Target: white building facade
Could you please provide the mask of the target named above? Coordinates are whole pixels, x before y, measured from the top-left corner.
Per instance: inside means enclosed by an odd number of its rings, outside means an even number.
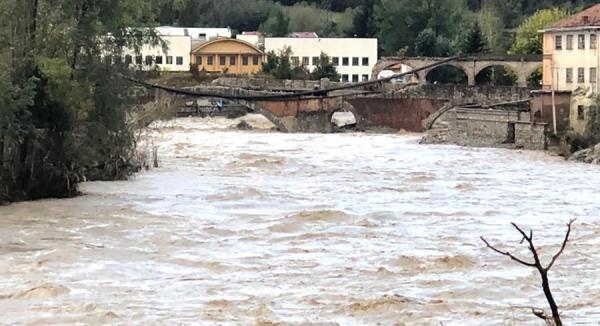
[[[181,72],[190,70],[190,55],[192,48],[192,38],[189,36],[176,36],[162,35],[160,36],[166,45],[166,49],[159,45],[144,44],[139,50],[138,54],[132,49],[125,50],[121,58],[113,58],[113,61],[118,60],[123,60],[134,68],[140,70],[152,70],[157,69],[161,71]]]
[[[340,82],[356,82],[365,81],[377,77],[372,75],[372,71],[377,61],[378,53],[378,39],[354,38],[275,38],[265,37],[264,42],[265,52],[273,52],[277,53],[288,46],[292,52],[291,57],[292,65],[297,66],[304,66],[311,72],[317,64],[321,54],[324,53],[329,56],[331,61],[336,68],[341,77]]]

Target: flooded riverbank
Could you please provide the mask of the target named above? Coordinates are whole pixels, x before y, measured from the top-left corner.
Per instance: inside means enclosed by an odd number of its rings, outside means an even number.
[[[595,325],[600,318],[600,252],[600,168],[583,164],[573,164],[538,152],[466,148],[443,145],[418,145],[418,136],[355,134],[284,134],[268,132],[269,125],[253,117],[262,130],[240,132],[231,128],[237,121],[191,118],[161,123],[150,135],[159,150],[160,168],[138,174],[131,181],[86,183],[81,187],[86,196],[64,200],[47,200],[0,207],[0,324],[64,324],[68,323],[246,325],[325,323],[344,325],[456,325],[477,324],[500,325],[539,325],[526,306],[547,307],[535,272],[488,251],[479,240],[479,235],[524,257],[529,257],[508,222],[514,221],[533,230],[547,260],[560,245],[569,218],[578,217],[568,247],[551,272],[551,284],[567,324]]]

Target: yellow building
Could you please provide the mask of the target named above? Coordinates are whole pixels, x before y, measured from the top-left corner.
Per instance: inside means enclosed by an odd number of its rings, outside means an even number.
[[[198,70],[204,70],[208,72],[216,72],[239,75],[246,74],[251,74],[259,72],[264,59],[264,52],[259,49],[255,46],[247,42],[241,40],[225,38],[221,38],[206,42],[193,49],[191,53],[191,62],[198,66]]]
[[[543,87],[550,90],[567,91],[573,91],[579,88],[586,88],[595,93],[600,93],[600,88],[598,78],[598,70],[600,70],[600,50],[598,44],[598,38],[600,34],[600,4],[597,4],[568,18],[561,20],[542,30],[543,34]]]

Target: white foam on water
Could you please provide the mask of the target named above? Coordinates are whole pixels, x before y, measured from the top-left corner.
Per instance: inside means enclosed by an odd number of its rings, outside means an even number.
[[[81,188],[86,196],[65,200],[47,200],[0,207],[0,323],[61,323],[246,324],[329,322],[345,325],[406,323],[431,325],[504,324],[534,325],[537,321],[525,306],[547,307],[536,273],[486,249],[478,237],[485,236],[492,242],[528,259],[527,251],[509,223],[513,221],[532,229],[546,261],[558,249],[568,220],[577,216],[570,243],[549,276],[566,324],[590,324],[600,319],[600,254],[597,249],[600,235],[600,168],[568,162],[537,152],[420,145],[416,136],[356,134],[285,134],[266,131],[272,127],[261,117],[251,116],[234,121],[218,118],[185,118],[156,124],[144,137],[158,147],[161,168],[141,172],[129,181],[85,183]],[[260,129],[242,132],[233,127],[243,119],[253,120]]]

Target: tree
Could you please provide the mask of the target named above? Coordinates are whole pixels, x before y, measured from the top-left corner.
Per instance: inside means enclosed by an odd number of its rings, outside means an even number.
[[[282,49],[277,53],[271,52],[267,53],[267,60],[263,64],[263,72],[270,74],[274,77],[278,79],[292,79],[292,71],[291,56],[292,52],[290,47],[286,47]]]
[[[289,32],[289,26],[290,20],[282,9],[278,5],[271,10],[271,11],[266,21],[261,25],[259,29],[263,34],[267,36],[278,37],[282,37],[286,36]]]
[[[517,224],[511,223],[514,228],[518,231],[522,237],[521,243],[526,242],[533,257],[534,262],[529,262],[523,259],[519,258],[507,251],[500,250],[493,246],[482,236],[481,239],[487,247],[497,253],[507,257],[525,266],[531,267],[536,269],[540,275],[542,283],[542,288],[551,310],[552,316],[546,316],[543,310],[538,310],[531,308],[534,315],[542,319],[548,324],[558,326],[562,326],[562,323],[557,305],[551,291],[549,283],[548,273],[564,250],[569,239],[572,225],[575,219],[571,219],[567,225],[567,229],[565,237],[559,250],[552,258],[550,262],[545,267],[540,260],[538,251],[533,242],[533,232],[531,229],[528,234],[522,230]]]
[[[407,47],[407,54],[411,55],[415,54],[415,49],[416,39],[420,33],[429,28],[434,32],[436,36],[442,36],[448,39],[454,39],[463,28],[462,24],[456,22],[463,22],[466,18],[467,10],[463,0],[381,0],[375,7],[375,15],[376,19],[379,23],[378,35],[383,54],[386,55],[391,55],[395,53],[400,49]]]
[[[425,28],[417,37],[415,41],[414,52],[416,55],[421,56],[444,57],[450,55],[450,44],[449,40],[442,36],[436,35],[434,31],[430,28]]]
[[[529,17],[522,23],[518,27],[515,41],[509,52],[512,54],[542,54],[542,34],[538,31],[567,16],[567,11],[559,8],[554,8],[552,9],[546,9],[537,11],[535,14]]]
[[[426,28],[418,34],[415,40],[414,53],[418,56],[435,56],[435,50],[436,52],[435,45],[437,36],[434,31],[430,28]]]
[[[28,1],[0,0],[0,35],[2,63],[0,80],[2,112],[0,122],[0,202],[35,198],[72,196],[77,193],[77,183],[85,178],[91,179],[98,178],[107,179],[122,178],[132,171],[131,161],[134,145],[133,132],[127,122],[127,114],[131,107],[130,86],[121,76],[129,73],[124,64],[106,64],[97,59],[103,54],[114,57],[126,47],[138,47],[143,43],[156,44],[158,40],[151,30],[132,30],[129,26],[141,26],[144,20],[152,16],[144,0],[38,0]]]
[[[506,31],[506,26],[497,10],[494,6],[486,5],[478,12],[477,11],[475,18],[484,36],[490,52],[496,54],[506,54],[506,53],[512,42],[510,33]]]
[[[323,78],[327,78],[334,81],[339,81],[340,77],[335,67],[331,62],[329,56],[322,52],[320,56],[319,60],[312,73],[311,74],[311,78],[315,80],[319,80]]]
[[[359,7],[357,8],[353,19],[352,28],[347,34],[351,37],[371,38],[377,36],[377,24],[374,13],[377,0],[363,0]]]
[[[484,53],[488,51],[485,38],[477,22],[475,22],[467,33],[466,37],[461,45],[460,51],[465,54],[473,54]]]

